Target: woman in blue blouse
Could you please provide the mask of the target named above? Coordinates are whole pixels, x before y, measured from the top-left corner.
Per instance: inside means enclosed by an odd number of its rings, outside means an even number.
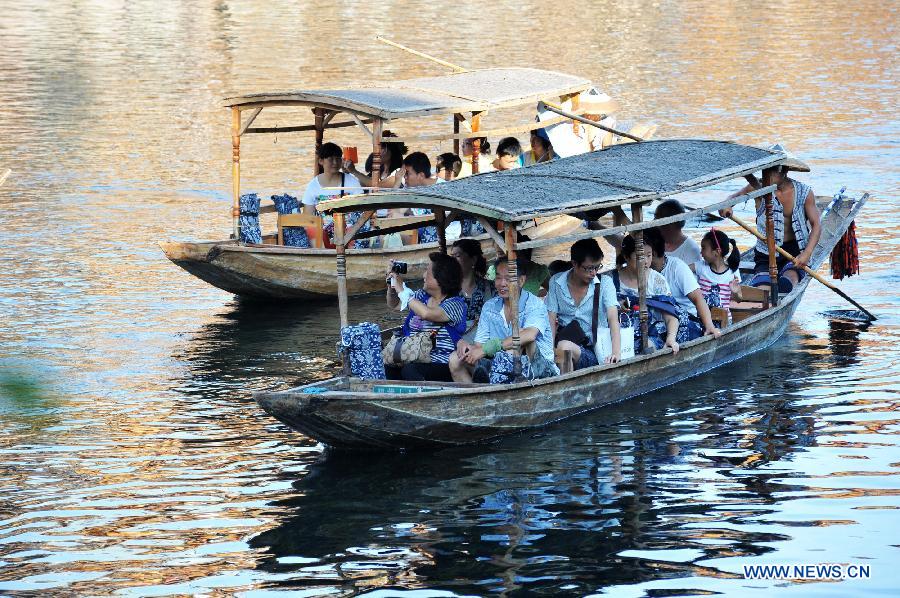
[[[429,255],[430,263],[425,271],[423,288],[414,292],[405,285],[400,275],[390,271],[387,298],[388,307],[400,310],[410,308],[402,330],[405,336],[422,331],[435,331],[436,335],[430,363],[409,363],[400,368],[387,366],[388,378],[418,381],[452,381],[448,364],[450,356],[466,329],[466,301],[460,294],[462,273],[457,259],[435,251]]]

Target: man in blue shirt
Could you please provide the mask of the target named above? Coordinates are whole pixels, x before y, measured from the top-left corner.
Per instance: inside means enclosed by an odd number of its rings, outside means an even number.
[[[449,362],[452,378],[457,382],[487,381],[487,375],[490,371],[492,358],[500,351],[512,350],[512,318],[506,300],[509,296],[509,270],[506,256],[497,259],[495,285],[498,295],[484,303],[473,344],[461,339]],[[533,378],[542,378],[558,375],[559,371],[555,364],[551,330],[547,310],[542,300],[528,291],[520,290],[518,310],[519,330],[521,351],[529,357]],[[518,283],[521,290],[526,281],[524,264],[518,264]]]
[[[598,277],[603,262],[603,252],[595,239],[581,239],[573,244],[570,250],[572,268],[551,277],[546,303],[556,344],[556,363],[563,373],[598,365],[598,359],[593,349],[597,340],[592,337],[594,292],[596,284],[600,284],[600,298],[598,308],[598,328],[606,327],[610,329],[612,354],[604,359],[609,363],[617,363],[621,358],[621,342],[617,302],[614,284],[609,276]]]

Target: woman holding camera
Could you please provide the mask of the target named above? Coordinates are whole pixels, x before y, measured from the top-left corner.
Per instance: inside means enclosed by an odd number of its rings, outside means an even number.
[[[406,273],[406,263],[392,262],[388,274],[387,304],[391,309],[410,309],[401,331],[404,336],[420,332],[431,332],[435,334],[430,363],[409,363],[400,368],[387,366],[388,378],[418,381],[452,381],[448,363],[450,355],[465,332],[466,320],[466,301],[460,294],[462,273],[457,259],[435,251],[429,255],[430,262],[425,272],[423,288],[414,292],[403,283],[402,275]]]

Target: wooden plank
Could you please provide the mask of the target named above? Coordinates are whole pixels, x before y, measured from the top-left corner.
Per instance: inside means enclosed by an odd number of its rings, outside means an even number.
[[[550,126],[572,120],[567,117],[559,117],[540,122],[531,121],[525,124],[508,127],[482,130],[478,131],[479,135],[487,137],[513,134],[523,132],[529,132],[537,128]],[[454,140],[455,142],[473,136],[472,131],[459,133],[455,126],[454,134],[428,134],[413,136],[409,136],[398,138],[398,140],[408,144],[414,144],[423,142],[434,141]],[[459,153],[458,147],[454,152]]]
[[[375,211],[365,211],[357,221],[346,233],[344,237],[345,244],[347,244],[355,238],[355,236],[364,225],[375,215]]]
[[[252,127],[247,129],[244,133],[281,133],[298,132],[315,131],[315,124],[311,125],[294,126],[282,127]],[[324,129],[331,129],[357,126],[357,122],[355,121],[343,121],[335,123],[329,123]],[[360,123],[367,124],[374,122],[372,118],[360,119]],[[367,130],[370,135],[372,134]]]
[[[494,241],[503,252],[507,252],[507,247],[503,237],[502,238],[496,229],[494,224],[490,223],[487,219],[479,215],[476,220],[480,223],[487,233]]]
[[[375,141],[374,140],[374,135],[373,131],[366,126],[366,122],[372,123],[371,119],[364,121],[357,115],[351,112],[350,115],[356,125],[367,135],[371,142]]]
[[[253,111],[247,121],[242,125],[238,135],[243,135],[263,109],[262,107],[256,107]]]
[[[362,239],[386,235],[397,232],[403,232],[417,229],[423,226],[429,226],[438,224],[433,216],[422,216],[420,217],[405,217],[385,219],[378,219],[376,222],[379,228],[369,231],[362,232],[355,235],[354,239]],[[381,226],[384,224],[388,224],[388,226]]]
[[[615,234],[622,234],[686,220],[707,213],[735,205],[764,194],[773,192],[777,187],[773,185],[744,195],[721,201],[702,208],[693,209],[679,215],[628,225],[613,227],[601,230],[586,231],[555,238],[529,241],[517,244],[519,248],[537,248],[562,243],[572,243],[581,239],[603,237]]]

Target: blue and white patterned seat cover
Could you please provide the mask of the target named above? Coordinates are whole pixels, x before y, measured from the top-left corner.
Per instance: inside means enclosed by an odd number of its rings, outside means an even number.
[[[514,358],[512,352],[503,351],[499,351],[493,356],[489,380],[489,384],[505,384],[513,382]],[[519,358],[521,362],[521,375],[526,379],[532,379],[531,364],[526,355],[520,355]]]
[[[364,322],[358,324],[345,327],[341,329],[341,351],[349,353],[351,372],[353,376],[366,379],[386,379],[386,375],[381,350],[381,337],[379,325],[368,322]]]
[[[239,240],[241,243],[262,244],[261,232],[259,222],[259,215],[260,199],[256,193],[242,194],[239,201]]]
[[[310,248],[311,246],[306,229],[302,227],[283,227],[283,242],[285,246],[305,248]],[[277,210],[280,214],[286,214],[299,213],[300,207],[297,198],[286,193],[282,195],[272,195],[271,198]]]
[[[473,218],[465,218],[460,221],[461,225],[461,237],[468,237],[480,235],[486,232],[480,222]]]

